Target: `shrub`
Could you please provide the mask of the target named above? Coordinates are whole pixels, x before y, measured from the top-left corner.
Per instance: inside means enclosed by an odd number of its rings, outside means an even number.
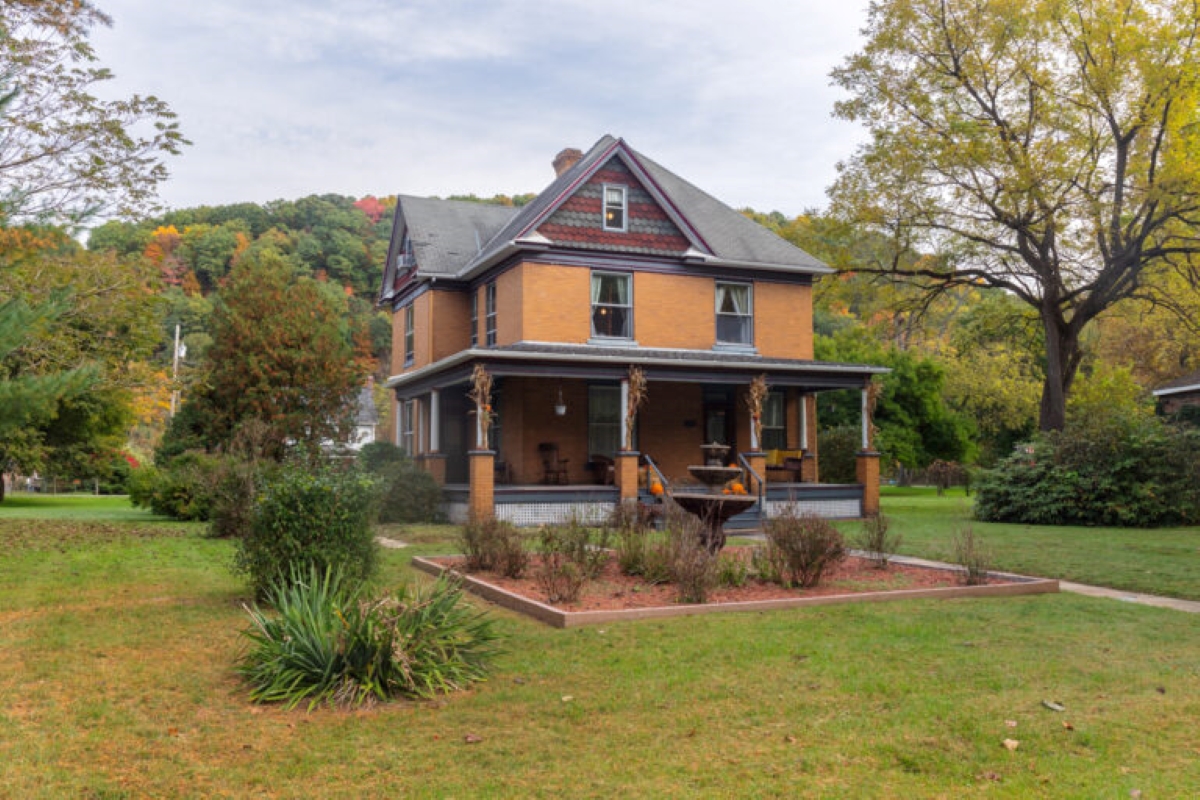
[[[473,520],[461,527],[459,533],[460,543],[465,556],[465,566],[468,571],[494,571],[511,578],[520,578],[528,567],[529,555],[526,551],[524,537],[511,523],[493,518],[486,518],[481,520]]]
[[[872,561],[877,568],[886,569],[891,555],[896,553],[902,541],[901,535],[890,531],[890,521],[882,512],[877,515],[863,519],[859,534],[853,539],[854,546],[865,552],[868,559]]]
[[[208,532],[210,536],[217,538],[239,538],[248,534],[252,523],[255,503],[260,488],[271,476],[277,468],[276,462],[249,460],[233,456],[226,456],[219,463],[213,474]]]
[[[785,509],[782,513],[766,520],[764,526],[767,539],[767,557],[772,563],[772,573],[779,576],[783,586],[813,587],[817,585],[826,569],[844,559],[846,552],[842,535],[828,520],[806,513],[799,513],[793,509]]]
[[[1076,416],[1064,431],[1041,434],[982,476],[976,491],[975,514],[978,519],[1033,524],[1133,526],[1143,527],[1200,523],[1200,431],[1191,426],[1170,425],[1149,416]]]
[[[250,644],[237,669],[251,687],[250,698],[257,702],[284,702],[289,709],[306,700],[310,709],[323,702],[339,705],[362,705],[400,695],[425,698],[462,688],[487,676],[498,638],[492,622],[463,602],[461,586],[443,578],[426,590],[412,593],[406,588],[397,595],[374,601],[361,599],[357,583],[348,581],[340,568],[326,567],[322,572],[312,567],[306,572],[292,570],[287,580],[276,581],[267,589],[266,598],[276,613],[267,614],[256,606],[247,609],[253,625],[244,633]]]
[[[861,429],[854,426],[840,426],[819,431],[818,436],[818,451],[820,455],[820,480],[825,483],[843,483],[850,484],[858,482],[856,453],[861,449]]]
[[[987,582],[990,563],[990,556],[974,532],[972,527],[968,526],[955,532],[952,542],[955,562],[964,568],[963,578],[965,585],[981,585]]]
[[[375,442],[364,446],[359,455],[359,462],[363,469],[380,479],[379,523],[438,522],[442,515],[442,489],[431,475],[419,467],[403,450],[389,443]]]
[[[725,587],[739,587],[744,586],[749,578],[750,569],[743,558],[731,553],[723,553],[718,556],[716,567],[716,584]]]
[[[539,534],[541,559],[535,572],[535,577],[540,588],[546,593],[548,602],[552,603],[577,601],[588,576],[583,568],[573,560],[571,553],[573,544],[570,540],[570,528],[550,525],[543,528]]]
[[[668,529],[666,540],[667,561],[671,580],[676,587],[677,601],[681,603],[705,603],[710,592],[717,582],[717,558],[705,545],[702,525],[696,518],[678,521]]]
[[[186,452],[176,457],[163,467],[142,466],[132,471],[128,484],[131,499],[135,506],[150,508],[154,513],[186,521],[203,521],[209,519],[212,506],[214,482],[219,462],[217,457],[198,452]]]
[[[376,547],[371,526],[376,485],[374,479],[354,469],[341,469],[325,462],[306,467],[295,463],[285,465],[261,487],[261,493],[255,504],[252,522],[246,535],[237,541],[235,567],[249,577],[257,596],[262,596],[273,585],[285,580],[298,569],[340,567],[348,580],[364,580],[372,574],[376,564]]]

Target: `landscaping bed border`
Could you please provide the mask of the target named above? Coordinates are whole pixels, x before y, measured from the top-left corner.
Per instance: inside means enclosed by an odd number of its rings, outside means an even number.
[[[907,589],[750,601],[659,606],[643,608],[572,612],[563,610],[495,586],[453,567],[439,563],[433,559],[453,556],[418,557],[411,559],[414,568],[436,577],[447,572],[463,581],[464,588],[480,597],[510,610],[524,614],[556,628],[568,628],[630,620],[654,619],[716,613],[767,611],[836,604],[885,602],[918,599],[946,599],[976,597],[1008,597],[1060,592],[1059,580],[1027,577],[1005,573],[991,572],[992,576],[1009,582],[999,584],[917,589]],[[924,569],[940,569],[929,565]]]

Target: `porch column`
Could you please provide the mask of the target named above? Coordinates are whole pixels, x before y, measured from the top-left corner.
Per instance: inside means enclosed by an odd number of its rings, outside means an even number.
[[[873,451],[863,450],[856,455],[856,473],[858,482],[863,485],[862,512],[863,517],[879,516],[880,508],[880,453]]]
[[[814,426],[810,426],[809,419],[815,420],[815,408],[816,400],[815,395],[805,394],[801,400],[801,445],[803,449],[800,480],[804,482],[815,483],[819,482],[818,458],[819,457]]]
[[[877,516],[880,511],[880,454],[872,449],[869,389],[863,388],[861,395],[862,449],[856,456],[856,476],[859,483],[863,485],[862,516],[867,517]]]
[[[638,465],[640,453],[636,451],[621,450],[616,453],[615,460],[615,480],[618,487],[622,503],[629,501],[637,501],[639,484],[638,475]]]
[[[402,402],[397,393],[393,393],[392,404],[394,420],[393,437],[393,442],[397,447],[401,446],[401,428]]]
[[[632,447],[632,443],[627,443],[627,435],[626,422],[628,417],[629,403],[629,382],[627,378],[623,378],[620,382],[620,404],[619,411],[621,448],[624,449],[627,445]]]
[[[495,453],[490,450],[473,450],[468,452],[470,489],[469,498],[469,512],[471,520],[482,520],[494,517],[494,467]]]

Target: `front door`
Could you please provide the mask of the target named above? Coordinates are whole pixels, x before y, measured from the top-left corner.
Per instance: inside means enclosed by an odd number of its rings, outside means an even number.
[[[730,446],[729,459],[735,458],[737,452],[735,411],[731,391],[714,391],[709,389],[705,391],[704,408],[704,443],[716,442]]]

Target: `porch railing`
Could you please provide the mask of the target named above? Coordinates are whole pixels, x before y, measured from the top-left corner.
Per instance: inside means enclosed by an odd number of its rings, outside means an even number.
[[[750,464],[743,454],[739,452],[737,456],[741,468],[753,478],[757,489],[757,503],[756,505],[759,524],[761,527],[765,512],[765,498],[764,493],[765,481]]]
[[[669,482],[652,458],[647,454],[643,453],[642,457],[646,462],[647,466],[652,470],[657,477],[664,490],[664,494],[669,488]]]

